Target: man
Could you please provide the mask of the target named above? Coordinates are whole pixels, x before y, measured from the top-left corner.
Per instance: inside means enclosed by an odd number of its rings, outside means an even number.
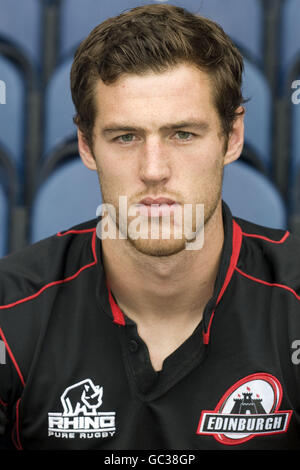
[[[1,279],[0,334],[6,349],[6,361],[0,366],[1,428],[12,426],[13,442],[18,449],[164,449],[189,450],[234,448],[239,449],[297,449],[300,445],[300,399],[299,366],[291,359],[292,345],[300,336],[299,299],[299,268],[295,257],[300,242],[287,232],[265,228],[233,217],[221,198],[223,167],[239,158],[243,147],[243,98],[241,92],[243,64],[241,55],[219,26],[208,20],[171,5],[150,5],[134,9],[104,22],[92,31],[76,52],[71,74],[72,97],[77,110],[78,144],[83,164],[98,173],[104,206],[102,216],[42,241],[0,262]]]

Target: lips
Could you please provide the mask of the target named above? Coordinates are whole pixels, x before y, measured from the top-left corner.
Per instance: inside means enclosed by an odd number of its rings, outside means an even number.
[[[142,216],[154,218],[160,217],[169,216],[175,212],[180,205],[173,200],[169,198],[163,197],[154,198],[150,197],[146,197],[139,202],[136,206],[139,212]]]
[[[166,204],[167,205],[171,205],[175,204],[175,201],[168,198],[161,197],[159,198],[154,198],[156,199],[149,197],[142,199],[139,203],[147,206],[156,205],[162,205]]]

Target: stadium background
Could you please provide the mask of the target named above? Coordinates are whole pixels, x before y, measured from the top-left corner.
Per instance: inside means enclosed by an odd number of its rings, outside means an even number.
[[[132,7],[159,1],[127,0],[0,0],[0,257],[7,255],[41,239],[76,224],[96,217],[96,208],[102,202],[97,175],[83,166],[78,155],[75,127],[72,120],[74,110],[70,94],[69,73],[75,48],[92,28],[107,18]],[[209,17],[218,22],[231,37],[242,52],[245,60],[243,94],[251,100],[246,104],[245,146],[241,159],[225,168],[223,197],[231,208],[233,214],[267,226],[287,229],[300,235],[300,131],[300,70],[300,0],[169,0],[172,4],[185,7],[189,10]]]

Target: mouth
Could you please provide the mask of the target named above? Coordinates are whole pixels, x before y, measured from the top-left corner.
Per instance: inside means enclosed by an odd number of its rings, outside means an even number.
[[[138,203],[140,204],[148,206],[155,205],[164,205],[164,204],[168,205],[172,205],[176,203],[174,200],[167,198],[163,197],[155,198],[147,197],[143,199]]]
[[[179,207],[179,204],[175,201],[171,199],[163,197],[156,198],[146,197],[139,202],[136,206],[140,214],[141,215],[149,217],[157,217],[168,216],[173,213],[175,209]]]

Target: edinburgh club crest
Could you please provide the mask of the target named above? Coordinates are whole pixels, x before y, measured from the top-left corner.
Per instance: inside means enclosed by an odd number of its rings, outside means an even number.
[[[282,398],[282,388],[280,382],[272,375],[265,373],[257,373],[246,377],[234,384],[223,396],[213,411],[202,411],[197,430],[197,434],[202,435],[212,435],[218,441],[224,444],[231,445],[241,444],[256,436],[281,433],[287,430],[292,412],[292,410],[286,411],[279,410]]]

